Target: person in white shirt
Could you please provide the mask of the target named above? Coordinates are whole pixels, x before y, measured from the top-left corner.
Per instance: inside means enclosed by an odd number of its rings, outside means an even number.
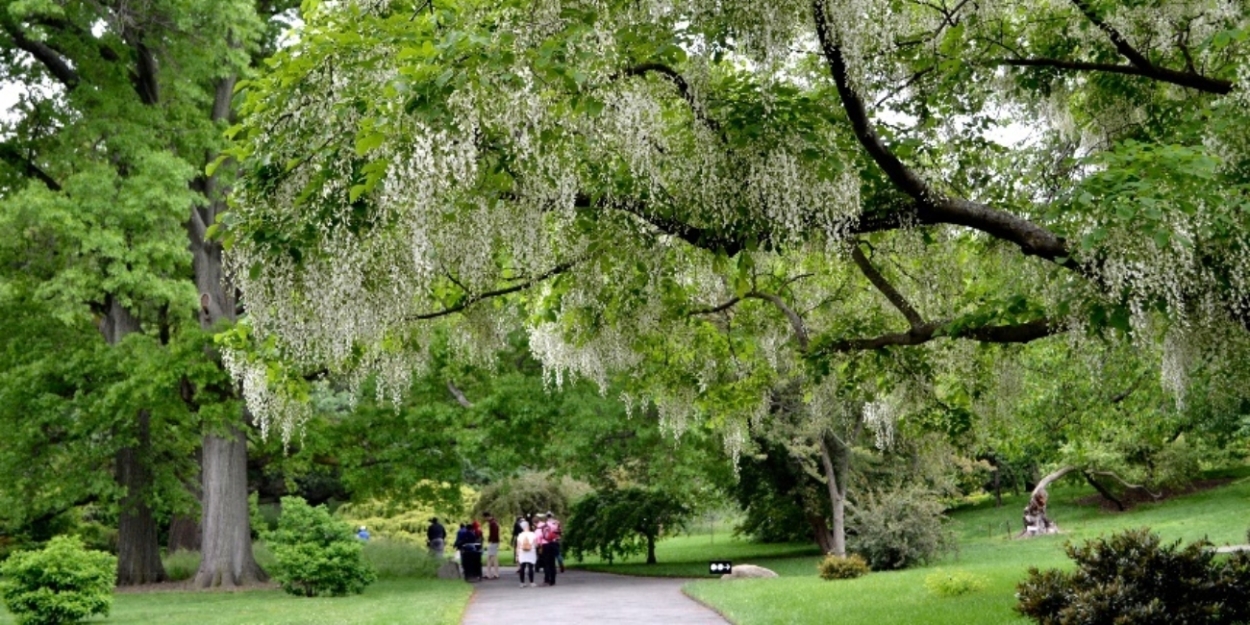
[[[528,583],[529,587],[534,587],[534,571],[537,560],[538,539],[534,532],[530,531],[529,524],[525,521],[521,521],[521,533],[517,535],[516,548],[516,558],[520,565],[518,572],[520,579],[520,587],[526,587],[526,575],[528,572]]]

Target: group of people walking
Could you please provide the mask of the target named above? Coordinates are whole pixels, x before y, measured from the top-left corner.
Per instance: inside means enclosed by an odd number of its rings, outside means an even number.
[[[560,573],[565,570],[561,553],[562,526],[550,511],[535,524],[533,517],[518,517],[513,528],[513,543],[514,559],[517,564],[521,588],[528,586],[533,588],[535,567],[540,568],[543,572],[543,585],[552,586],[556,585],[557,567]]]
[[[533,514],[518,516],[513,526],[511,543],[521,587],[533,587],[536,568],[543,571],[543,586],[555,586],[557,572],[565,571],[561,551],[562,525],[551,511],[536,520]],[[500,579],[499,566],[500,528],[498,521],[489,511],[484,516],[486,523],[485,532],[477,520],[460,524],[453,545],[460,557],[461,569],[468,578],[472,572],[467,565],[470,560],[465,557],[466,551],[476,558],[477,568],[481,568],[480,554],[481,546],[485,542],[485,567],[477,576],[485,580]],[[433,556],[442,558],[448,534],[437,518],[433,518],[427,531],[427,544]]]

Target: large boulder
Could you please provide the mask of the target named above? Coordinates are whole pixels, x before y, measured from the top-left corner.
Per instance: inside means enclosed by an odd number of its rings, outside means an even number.
[[[741,565],[734,565],[729,573],[722,575],[720,579],[736,579],[759,578],[774,578],[779,576],[775,572],[761,566],[746,564]]]

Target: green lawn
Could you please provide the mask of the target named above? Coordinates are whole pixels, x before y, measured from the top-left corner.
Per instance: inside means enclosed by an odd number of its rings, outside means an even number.
[[[114,625],[160,623],[164,625],[246,625],[387,624],[410,623],[424,625],[458,625],[472,590],[471,586],[462,582],[422,579],[382,580],[371,586],[361,595],[337,598],[296,598],[278,590],[263,590],[232,592],[161,592],[116,594],[112,611],[107,620],[98,618],[88,622]],[[0,607],[0,624],[14,623],[12,617]]]
[[[735,538],[727,532],[713,535],[704,533],[678,536],[666,539],[657,544],[657,565],[645,565],[645,556],[636,556],[624,561],[619,560],[611,565],[589,556],[581,564],[569,559],[566,564],[577,568],[621,574],[663,577],[703,577],[708,575],[708,560],[727,560],[735,562],[749,562],[772,568],[789,569],[796,566],[791,574],[802,575],[810,562],[814,562],[820,550],[812,544],[758,544]]]
[[[775,580],[695,581],[685,587],[687,593],[722,612],[737,625],[852,623],[917,623],[972,625],[1027,622],[1013,614],[1015,584],[1024,577],[1028,566],[1053,567],[1069,565],[1062,544],[1131,527],[1149,526],[1168,539],[1195,539],[1206,537],[1217,544],[1245,542],[1250,519],[1250,479],[1243,471],[1234,483],[1224,487],[1135,508],[1127,513],[1108,513],[1074,503],[1092,492],[1087,487],[1060,487],[1052,489],[1051,514],[1065,531],[1065,535],[1027,540],[1008,540],[1006,522],[1013,533],[1018,531],[1025,496],[1006,498],[1001,509],[988,502],[955,511],[953,528],[959,539],[959,551],[928,567],[898,572],[879,572],[857,580],[827,582],[815,576],[816,557],[756,558],[745,545],[737,555],[725,555],[736,563],[754,563],[771,568],[783,576]],[[925,588],[924,579],[938,570],[964,569],[988,580],[986,589],[956,598],[936,597]],[[698,537],[674,539],[673,558],[661,572],[682,569],[675,556],[690,558],[689,571],[703,574],[707,559],[722,556],[710,547],[701,552]],[[636,574],[646,567],[630,565],[602,569]],[[658,552],[663,563],[666,551]]]

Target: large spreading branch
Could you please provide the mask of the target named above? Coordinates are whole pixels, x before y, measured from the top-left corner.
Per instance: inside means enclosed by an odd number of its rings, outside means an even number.
[[[1210,77],[1190,71],[1183,72],[1155,66],[1143,67],[1132,64],[1122,64],[1087,62],[1048,58],[1004,58],[990,60],[997,65],[1020,67],[1041,67],[1073,71],[1090,71],[1112,73],[1145,77],[1205,92],[1222,95],[1230,93],[1233,87],[1232,81]]]
[[[1025,343],[1050,336],[1059,331],[1059,326],[1048,319],[1042,318],[1022,323],[1014,324],[969,327],[951,329],[948,322],[930,322],[906,332],[885,334],[870,338],[842,339],[829,342],[822,345],[816,350],[820,353],[840,353],[872,350],[895,346],[911,346],[923,344],[940,337],[967,339],[985,343]]]
[[[895,155],[876,132],[863,100],[851,85],[845,58],[827,19],[825,0],[813,0],[812,6],[819,42],[842,103],[858,142],[897,188],[915,201],[918,216],[926,223],[941,223],[969,227],[1018,245],[1024,254],[1046,259],[1070,270],[1082,272],[1082,267],[1073,259],[1065,239],[1024,218],[967,199],[947,196],[932,187]]]
[[[59,53],[46,43],[28,38],[20,25],[16,24],[6,15],[1,15],[0,20],[0,27],[12,40],[16,47],[27,52],[37,61],[59,82],[68,90],[72,90],[77,87],[80,81],[79,75],[69,62]]]
[[[1158,66],[1152,63],[1146,55],[1137,49],[1112,25],[1100,17],[1087,0],[1072,0],[1072,2],[1087,19],[1106,35],[1121,56],[1125,57],[1137,72],[1128,72],[1162,81],[1211,93],[1224,94],[1231,92],[1233,85],[1231,81],[1211,78],[1192,72],[1184,72]]]

